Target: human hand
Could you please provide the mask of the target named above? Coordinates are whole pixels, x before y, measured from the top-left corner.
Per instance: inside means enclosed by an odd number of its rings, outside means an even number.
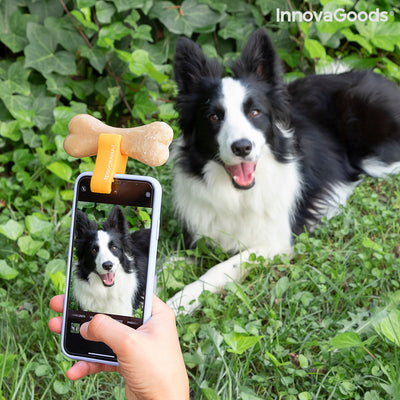
[[[117,356],[119,367],[104,364],[79,361],[67,371],[67,377],[72,380],[77,380],[87,375],[104,371],[118,371],[124,378],[126,386],[125,391],[128,400],[166,399],[189,399],[189,384],[176,330],[175,315],[169,307],[154,295],[153,300],[152,316],[145,324],[135,330],[105,315],[98,314],[89,322],[82,324],[80,332],[85,339],[104,342],[112,349]],[[52,297],[50,304],[51,308],[57,312],[62,312],[64,295]],[[61,333],[62,317],[54,317],[49,322],[49,329],[56,333]]]

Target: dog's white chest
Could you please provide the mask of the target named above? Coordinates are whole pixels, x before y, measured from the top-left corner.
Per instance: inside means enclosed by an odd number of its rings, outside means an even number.
[[[175,197],[174,201],[178,214],[188,225],[189,231],[198,236],[207,236],[213,239],[225,250],[231,252],[236,252],[241,249],[251,249],[256,250],[268,257],[280,253],[290,252],[291,246],[291,232],[290,219],[294,211],[296,200],[299,190],[299,180],[295,164],[277,164],[266,151],[257,166],[255,186],[249,190],[239,190],[233,187],[230,177],[218,163],[212,161],[206,164],[204,171],[204,180],[184,175],[183,171],[178,172],[175,182]]]
[[[132,300],[137,290],[137,278],[135,273],[126,274],[121,268],[116,275],[115,280],[115,284],[111,287],[104,286],[99,276],[94,273],[89,275],[89,281],[85,281],[75,278],[73,282],[73,289],[74,293],[79,293],[79,303],[83,310],[93,312],[131,316],[133,313],[132,304]]]

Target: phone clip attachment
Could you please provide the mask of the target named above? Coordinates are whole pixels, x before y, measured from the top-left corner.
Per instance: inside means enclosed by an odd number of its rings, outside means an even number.
[[[106,125],[92,116],[85,114],[78,114],[71,119],[68,126],[69,135],[64,139],[64,150],[72,157],[81,158],[97,155],[95,167],[91,182],[91,188],[92,192],[111,194],[111,187],[115,174],[125,173],[128,156],[147,165],[154,167],[162,165],[169,159],[169,146],[173,138],[173,130],[168,124],[158,121],[142,126],[130,128],[117,128]]]
[[[121,144],[122,136],[117,134],[107,134],[103,133],[99,135],[97,155],[95,166],[90,184],[92,192],[108,194],[111,193],[111,189],[115,174],[122,174],[125,172],[127,163],[128,156],[121,154]]]

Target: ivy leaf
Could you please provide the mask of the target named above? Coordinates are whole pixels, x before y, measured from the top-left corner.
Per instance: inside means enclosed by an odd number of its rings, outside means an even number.
[[[10,27],[10,17],[17,11],[18,7],[18,3],[13,0],[5,0],[0,3],[1,4],[0,11],[0,32],[10,32],[11,28]]]
[[[59,161],[56,161],[47,166],[47,169],[63,180],[69,182],[71,182],[72,170],[72,168],[67,164],[63,162]]]
[[[21,133],[19,129],[19,126],[18,121],[13,120],[15,121],[3,122],[0,121],[0,136],[8,138],[13,141],[18,141],[21,137]]]
[[[89,8],[95,5],[97,0],[77,0],[77,7],[80,9],[85,8]]]
[[[273,12],[275,13],[278,8],[282,11],[284,11],[288,10],[288,5],[280,0],[256,0],[256,5],[259,6],[263,15],[266,15]],[[275,19],[275,14],[274,17]]]
[[[54,122],[53,111],[57,103],[56,98],[52,97],[39,96],[34,99],[33,105],[34,116],[33,121],[34,123],[39,129],[43,129],[50,125]]]
[[[304,47],[307,51],[310,57],[313,58],[325,58],[326,52],[325,53],[325,48],[317,41],[312,39],[306,38],[304,41]]]
[[[155,19],[159,19],[166,27],[171,33],[174,33],[179,35],[182,34],[187,36],[191,36],[193,29],[189,22],[187,20],[182,13],[180,8],[173,3],[168,1],[160,1],[155,3],[151,9],[149,14],[150,18]]]
[[[187,21],[193,29],[197,32],[207,32],[212,31],[217,23],[221,21],[225,14],[220,14],[213,11],[205,4],[199,4],[198,0],[184,0],[182,4],[182,12]]]
[[[56,52],[57,42],[57,36],[54,31],[40,25],[32,23],[29,23],[27,27],[27,33],[30,43],[25,49],[25,67],[27,68],[31,67],[46,75],[54,71],[62,75],[72,75],[76,73],[75,57],[71,53],[64,51],[60,51]]]
[[[398,65],[387,58],[386,57],[382,59],[383,63],[385,66],[388,72],[388,76],[392,77],[400,81],[400,69],[399,65]]]
[[[40,1],[35,1],[27,2],[28,7],[31,15],[37,16],[39,24],[40,23],[44,22],[46,18],[51,17],[61,17],[64,12],[63,6],[59,0],[47,0],[44,2]]]
[[[373,49],[372,45],[363,37],[360,35],[353,33],[349,28],[345,28],[341,32],[345,37],[348,41],[352,41],[357,43],[361,46],[370,54],[372,53]]]
[[[109,3],[107,3],[103,1],[97,1],[95,6],[97,19],[102,24],[107,24],[111,22],[112,17],[115,13],[115,9],[113,5]]]
[[[113,2],[118,12],[121,12],[129,10],[133,8],[142,8],[144,5],[144,1],[141,2],[137,0],[133,3],[132,0],[113,0]],[[138,4],[139,2],[139,6]]]
[[[31,92],[30,84],[28,80],[30,74],[29,70],[25,69],[22,61],[17,61],[12,63],[8,69],[7,74],[7,80],[1,84],[3,91],[8,89],[10,94],[21,94],[27,96],[29,96]],[[3,84],[7,85],[7,89],[3,87]]]
[[[39,241],[35,240],[30,236],[23,236],[18,239],[17,243],[21,251],[25,254],[29,256],[34,256],[43,245],[44,243],[43,241]]]
[[[157,111],[157,107],[152,103],[149,97],[149,93],[145,90],[141,89],[138,93],[135,94],[134,99],[134,106],[132,112],[134,117],[139,118],[145,123],[147,119],[147,116]]]
[[[48,274],[51,280],[54,285],[57,292],[57,293],[61,293],[65,292],[65,285],[66,277],[64,271],[56,271],[58,272]]]
[[[249,17],[240,15],[234,15],[228,19],[227,23],[224,26],[219,32],[218,35],[225,39],[229,39],[242,40],[250,35],[250,34],[254,29],[253,23]]]
[[[15,241],[21,236],[24,231],[24,225],[18,222],[11,219],[5,223],[0,225],[0,233],[12,240]]]
[[[70,19],[63,19],[50,17],[45,19],[45,27],[54,32],[55,36],[56,34],[57,41],[64,49],[72,53],[76,52],[79,47],[87,44],[83,37],[78,33],[76,27],[71,23]]]
[[[384,23],[376,22],[369,22],[365,24],[358,22],[355,24],[361,36],[365,37],[368,40],[377,47],[391,52],[394,51],[395,47],[400,47],[400,22],[394,21],[388,21]]]
[[[105,107],[107,111],[111,111],[112,110],[114,105],[119,99],[120,98],[119,93],[119,88],[117,87],[113,87],[108,89],[109,95],[105,104]]]
[[[148,75],[157,82],[160,83],[164,82],[167,78],[167,76],[158,71],[150,60],[148,52],[144,50],[140,49],[134,51],[131,55],[129,61],[129,68],[131,72],[138,76],[143,75]]]
[[[15,53],[22,51],[28,43],[26,36],[26,26],[28,22],[36,21],[37,18],[33,15],[23,13],[18,9],[15,10],[13,7],[7,6],[6,9],[9,12],[5,12],[3,15],[9,15],[6,21],[2,21],[2,11],[0,9],[0,39],[9,49]],[[17,3],[11,0],[12,4],[17,4]]]
[[[71,13],[83,27],[96,32],[98,31],[98,29],[97,25],[90,20],[90,12],[87,14],[84,13],[84,8],[80,8],[81,10],[82,11],[75,10],[71,10],[70,14]]]
[[[47,221],[42,220],[36,216],[34,215],[30,215],[25,218],[25,220],[26,226],[29,233],[32,237],[38,237],[42,238],[48,236],[53,228],[53,224]]]
[[[64,76],[61,76],[54,73],[46,75],[46,83],[47,89],[51,92],[55,94],[64,96],[66,99],[70,100],[72,96],[73,90],[66,85],[70,82],[70,81],[68,77]]]
[[[21,128],[26,127],[30,127],[34,126],[33,117],[34,119],[34,112],[32,109],[32,99],[26,96],[18,95],[14,95],[4,94],[0,93],[0,96],[11,115],[19,122]]]
[[[114,41],[117,41],[131,34],[131,29],[126,26],[121,22],[116,22],[108,26],[102,27],[99,33],[99,38],[97,42],[98,46],[106,48],[113,48],[114,44]]]
[[[107,53],[107,50],[103,48],[95,47],[90,48],[86,45],[79,48],[81,56],[87,58],[92,66],[94,68],[101,74],[103,71],[105,67],[107,61],[106,57]]]

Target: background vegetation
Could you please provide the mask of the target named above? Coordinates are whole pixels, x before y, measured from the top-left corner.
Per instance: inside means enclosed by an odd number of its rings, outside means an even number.
[[[123,383],[118,375],[102,374],[76,382],[69,382],[64,374],[72,363],[60,354],[59,338],[48,331],[49,301],[54,294],[63,293],[73,180],[79,172],[93,169],[93,159],[74,160],[61,149],[68,122],[75,114],[88,112],[108,123],[118,126],[134,126],[157,120],[169,122],[178,136],[174,99],[176,88],[171,74],[175,41],[179,35],[187,35],[197,41],[208,55],[219,58],[229,73],[229,62],[237,56],[250,33],[260,26],[268,30],[284,62],[287,79],[319,71],[336,59],[355,68],[370,68],[396,82],[400,81],[400,12],[397,0],[354,1],[350,0],[232,0],[187,0],[174,2],[150,0],[0,0],[0,308],[0,399],[82,399],[123,398]],[[251,272],[245,282],[231,285],[220,295],[203,294],[203,308],[191,316],[180,316],[177,320],[194,399],[379,399],[400,398],[400,335],[399,240],[400,178],[386,181],[367,180],[356,192],[342,215],[325,223],[312,234],[304,233],[297,239],[295,260],[276,259],[267,264],[255,255],[250,267]],[[181,231],[170,210],[171,164],[155,170],[130,160],[127,171],[155,176],[164,186],[163,220],[160,247],[160,264],[176,251],[195,260],[189,266],[184,262],[169,264],[159,276],[160,295],[165,299],[186,283],[201,275],[206,267],[226,257],[220,250],[209,251],[203,241],[192,252],[182,249]],[[277,7],[283,10],[333,10],[339,7],[356,11],[378,9],[390,12],[388,22],[350,22],[276,23]]]

